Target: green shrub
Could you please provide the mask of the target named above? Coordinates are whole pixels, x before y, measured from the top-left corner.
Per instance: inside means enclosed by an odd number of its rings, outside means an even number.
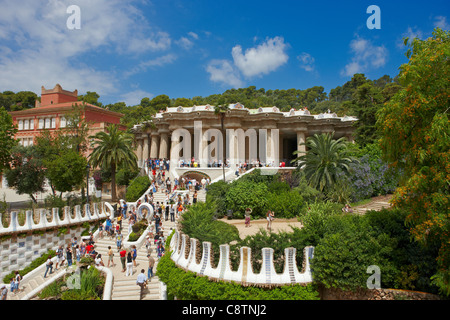
[[[231,185],[221,180],[212,184],[207,187],[206,202],[215,202],[216,211],[219,218],[223,217],[227,212],[226,199],[226,195]]]
[[[239,230],[234,226],[215,219],[215,208],[210,203],[198,202],[189,207],[180,220],[181,230],[191,238],[195,238],[202,242],[204,241],[208,241],[218,246],[221,244],[227,243],[239,239]]]
[[[133,180],[127,189],[126,195],[126,199],[127,201],[132,202],[137,201],[142,194],[149,188],[151,184],[150,180],[148,176],[139,176]]]
[[[311,261],[311,267],[313,271],[314,280],[323,284],[328,288],[332,287],[347,290],[354,290],[360,288],[366,288],[369,275],[366,270],[370,266],[375,265],[380,268],[382,275],[382,288],[383,282],[390,282],[395,277],[396,269],[392,261],[388,259],[392,253],[397,244],[396,240],[383,233],[376,233],[363,216],[352,216],[331,217],[327,224],[328,230],[315,248],[314,257]]]
[[[267,196],[269,192],[266,183],[241,180],[239,179],[232,183],[226,195],[226,204],[228,209],[232,210],[234,218],[243,219],[245,214],[245,210],[248,208],[252,208],[252,215],[254,218],[265,217],[268,201]]]
[[[293,218],[299,215],[302,211],[304,206],[304,202],[302,196],[298,192],[287,190],[289,191],[283,191],[279,193],[269,193],[267,196],[268,202],[267,209],[274,211],[276,218]]]

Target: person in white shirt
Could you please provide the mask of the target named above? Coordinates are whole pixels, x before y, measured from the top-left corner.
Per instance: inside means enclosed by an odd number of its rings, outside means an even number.
[[[144,288],[146,287],[147,281],[147,277],[145,274],[145,270],[143,269],[141,269],[141,273],[137,276],[137,279],[136,284],[140,286],[141,287],[140,294],[140,299],[142,300]]]

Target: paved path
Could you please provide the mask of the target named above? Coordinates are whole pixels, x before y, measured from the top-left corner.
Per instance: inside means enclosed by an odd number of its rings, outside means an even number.
[[[369,210],[374,210],[378,211],[384,208],[386,208],[386,209],[391,207],[391,204],[389,203],[390,199],[391,201],[392,195],[386,195],[384,196],[374,197],[369,203],[358,206],[357,206],[353,208],[354,212],[362,214]]]

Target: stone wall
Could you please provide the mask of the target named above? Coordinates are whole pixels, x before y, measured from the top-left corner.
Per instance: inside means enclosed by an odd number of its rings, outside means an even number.
[[[322,300],[440,300],[439,296],[433,294],[422,292],[405,290],[387,289],[362,289],[355,291],[345,291],[340,289],[332,288],[321,288],[319,291]]]
[[[85,222],[94,222],[105,219],[109,216],[113,216],[114,212],[112,206],[106,202],[100,205],[94,204],[92,208],[88,205],[84,206],[83,212],[80,206],[75,206],[73,211],[70,207],[65,207],[63,216],[61,219],[57,208],[53,208],[49,216],[47,210],[41,209],[39,213],[39,221],[36,223],[33,218],[33,212],[27,210],[24,224],[19,224],[18,216],[17,212],[11,212],[11,218],[7,228],[0,223],[0,279],[12,272],[20,270],[26,267],[34,260],[49,250],[56,250],[59,245],[64,245],[69,242],[71,238],[76,237],[81,238],[81,234],[84,229],[80,226]],[[63,228],[67,231],[65,232],[60,232]]]

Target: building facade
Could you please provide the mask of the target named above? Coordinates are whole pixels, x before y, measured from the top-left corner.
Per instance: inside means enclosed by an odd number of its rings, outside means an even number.
[[[81,116],[89,123],[89,135],[93,135],[100,131],[104,131],[109,124],[115,124],[120,125],[120,120],[123,115],[118,113],[107,110],[94,105],[78,101],[78,94],[77,90],[71,91],[64,90],[58,83],[53,89],[45,89],[42,85],[41,94],[41,102],[37,100],[35,108],[18,111],[10,112],[14,123],[18,129],[15,139],[18,139],[21,145],[26,146],[34,144],[36,137],[40,135],[43,130],[48,130],[53,131],[67,127],[67,123],[66,114],[73,112],[73,105],[83,105]],[[88,155],[93,151],[89,149],[86,154]]]
[[[215,107],[210,105],[196,106],[188,108],[183,107],[169,108],[155,115],[151,121],[137,125],[132,129],[136,138],[136,152],[141,166],[149,159],[170,159],[171,168],[178,167],[183,163],[195,161],[196,168],[205,168],[214,167],[222,162],[222,152],[225,152],[225,157],[228,167],[233,168],[238,164],[259,162],[262,166],[277,166],[283,162],[287,165],[295,158],[294,151],[305,152],[305,146],[300,144],[305,142],[307,137],[315,134],[326,133],[334,133],[335,138],[345,137],[353,142],[353,124],[357,119],[353,117],[339,117],[335,114],[330,112],[316,115],[311,115],[307,109],[299,110],[292,109],[288,112],[282,112],[276,107],[253,109],[246,108],[240,103],[230,104],[224,119],[225,137],[222,134],[220,117],[214,112]]]

